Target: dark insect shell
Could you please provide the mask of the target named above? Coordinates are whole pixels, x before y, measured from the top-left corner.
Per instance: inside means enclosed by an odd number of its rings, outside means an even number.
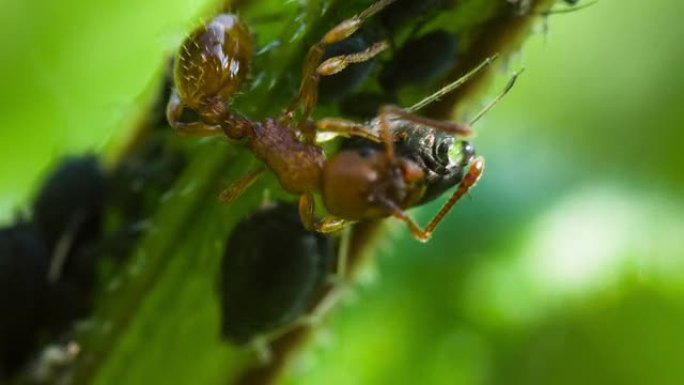
[[[106,189],[106,179],[96,157],[92,155],[66,158],[59,165],[44,181],[33,204],[33,218],[37,228],[51,250],[66,235],[76,237],[70,243],[77,244],[97,239],[101,232],[101,225]],[[70,231],[75,231],[75,234],[65,234]]]
[[[42,319],[46,290],[46,277],[48,269],[48,260],[49,254],[46,246],[34,228],[28,224],[17,224],[13,226],[0,229],[0,307],[1,311],[0,322],[0,380],[11,375],[20,369],[37,342]]]
[[[68,329],[75,320],[86,316],[89,312],[96,279],[96,266],[98,254],[95,250],[102,238],[104,209],[108,186],[107,179],[96,157],[92,155],[65,158],[47,177],[41,187],[33,204],[33,222],[41,239],[45,242],[48,249],[48,272],[43,277],[47,285],[47,291],[45,297],[43,325],[51,334],[58,335]]]
[[[436,30],[408,41],[396,52],[391,61],[384,66],[380,75],[380,83],[387,92],[393,93],[407,85],[418,84],[425,85],[430,84],[444,77],[456,65],[458,49],[458,43],[455,35],[443,30]]]
[[[236,225],[227,242],[221,265],[220,296],[222,311],[222,333],[224,337],[238,344],[245,344],[257,336],[274,330],[291,322],[306,312],[325,283],[326,277],[330,274],[331,264],[334,259],[333,241],[329,236],[304,230],[295,205],[279,203],[260,208]]]
[[[387,28],[394,29],[401,27],[423,16],[428,13],[435,11],[440,7],[453,0],[397,0],[380,13],[380,18],[382,22]]]

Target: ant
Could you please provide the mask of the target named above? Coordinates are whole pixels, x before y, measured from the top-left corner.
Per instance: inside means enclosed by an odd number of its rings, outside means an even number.
[[[321,77],[339,73],[351,64],[370,60],[388,47],[386,42],[375,43],[363,51],[322,60],[325,47],[345,39],[358,30],[367,19],[396,0],[378,0],[359,14],[343,21],[327,32],[319,42],[311,47],[304,61],[303,76],[298,93],[286,110],[277,117],[254,121],[231,112],[228,107],[231,96],[235,93],[246,76],[253,50],[253,43],[247,27],[235,15],[221,14],[204,26],[198,28],[184,41],[176,58],[174,76],[176,88],[167,107],[167,117],[171,126],[180,134],[200,137],[222,135],[234,140],[245,140],[247,146],[275,175],[282,187],[288,192],[299,195],[299,213],[305,229],[326,233],[339,230],[350,222],[381,217],[394,216],[405,222],[416,240],[427,241],[438,224],[454,204],[475,185],[483,171],[484,158],[468,159],[469,169],[456,191],[425,229],[420,228],[403,210],[418,203],[425,191],[425,173],[417,163],[395,154],[393,128],[398,124],[424,126],[456,136],[468,136],[471,132],[469,125],[425,118],[391,105],[381,107],[375,120],[369,124],[361,124],[337,118],[314,121],[308,120],[317,100],[317,88]],[[317,131],[331,132],[348,136],[358,136],[384,144],[384,151],[341,151],[328,160],[315,141]],[[220,196],[224,202],[232,201],[245,191],[266,169],[261,167],[230,185]],[[314,193],[320,193],[329,215],[317,221],[314,212]],[[295,112],[302,107],[299,121],[295,123]]]

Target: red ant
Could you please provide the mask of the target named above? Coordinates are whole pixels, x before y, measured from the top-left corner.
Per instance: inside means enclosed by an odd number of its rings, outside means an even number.
[[[343,21],[327,32],[319,42],[311,47],[305,59],[299,92],[290,105],[280,116],[256,121],[235,114],[229,110],[229,101],[246,76],[253,51],[253,42],[247,27],[234,15],[220,14],[208,24],[197,29],[184,41],[176,58],[174,73],[176,90],[170,99],[167,109],[168,122],[181,134],[195,136],[224,135],[233,140],[245,139],[247,146],[275,175],[286,192],[300,195],[299,206],[300,217],[305,227],[321,232],[333,232],[352,221],[390,216],[394,216],[405,222],[416,240],[427,241],[437,225],[457,200],[476,184],[485,166],[482,157],[468,159],[469,170],[450,199],[425,229],[420,228],[403,210],[418,204],[425,191],[425,172],[412,160],[395,154],[392,133],[395,126],[403,124],[426,127],[458,136],[470,135],[469,125],[435,120],[418,116],[394,106],[382,106],[374,123],[364,125],[337,118],[310,122],[309,116],[317,100],[317,89],[320,77],[338,73],[350,64],[369,60],[387,48],[386,42],[379,42],[360,52],[321,60],[325,47],[348,37],[360,28],[364,21],[396,0],[378,0],[359,14]],[[320,147],[314,143],[317,130],[361,137],[384,143],[384,151],[363,151],[343,150],[327,160]],[[240,195],[266,170],[263,166],[232,184],[220,195],[223,202],[230,202]],[[314,193],[321,193],[327,211],[331,214],[317,221],[314,214]],[[294,114],[301,106],[303,110],[298,122],[294,122]]]

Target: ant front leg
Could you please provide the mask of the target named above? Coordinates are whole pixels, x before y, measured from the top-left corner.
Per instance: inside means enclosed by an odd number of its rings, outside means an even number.
[[[368,18],[380,11],[396,0],[378,0],[365,10],[349,19],[343,21],[326,33],[322,39],[310,48],[304,61],[302,72],[303,76],[298,94],[284,113],[284,117],[291,119],[294,115],[294,111],[302,104],[303,110],[299,123],[300,128],[305,126],[318,99],[318,85],[321,76],[329,76],[338,73],[346,68],[349,64],[364,62],[369,60],[388,48],[387,42],[383,41],[374,44],[363,51],[351,54],[336,56],[321,62],[324,53],[325,47],[343,40],[355,33]],[[314,143],[315,133],[305,132],[305,141]]]
[[[335,133],[346,137],[355,136],[364,138],[376,142],[382,142],[383,139],[370,131],[366,125],[361,124],[348,120],[340,118],[325,118],[316,122],[316,131]]]
[[[299,205],[299,212],[302,223],[306,230],[324,233],[336,232],[352,222],[335,216],[328,216],[316,221],[314,209],[315,206],[313,194],[309,193],[306,193],[300,196]]]
[[[422,242],[427,242],[438,225],[455,204],[472,188],[473,188],[482,175],[484,168],[484,157],[478,157],[470,164],[468,172],[463,179],[454,193],[450,198],[442,207],[439,212],[435,215],[427,226],[423,229],[399,207],[394,202],[384,199],[380,200],[386,207],[392,211],[392,215],[406,223],[414,238]]]

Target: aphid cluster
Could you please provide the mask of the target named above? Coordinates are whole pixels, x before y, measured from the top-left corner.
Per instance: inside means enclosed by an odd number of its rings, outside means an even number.
[[[31,205],[31,217],[18,219],[15,223],[0,229],[0,308],[4,309],[0,321],[0,383],[17,375],[39,383],[51,380],[50,376],[74,359],[80,347],[72,341],[75,322],[86,318],[90,315],[93,297],[98,283],[98,265],[105,256],[114,257],[113,263],[120,263],[121,256],[126,255],[144,229],[139,225],[157,203],[160,195],[169,188],[185,164],[180,154],[169,149],[158,135],[152,134],[147,142],[132,152],[111,172],[105,173],[96,157],[92,155],[65,158],[44,180]],[[108,216],[109,227],[104,225]]]
[[[381,11],[372,26],[361,30],[339,44],[345,43],[349,40],[354,39],[359,42],[368,42],[373,37],[383,36],[389,41],[391,58],[382,61],[377,75],[379,90],[356,92],[360,86],[370,77],[372,66],[368,64],[365,71],[358,71],[347,74],[343,72],[329,77],[334,79],[343,77],[348,81],[321,81],[320,92],[327,96],[323,101],[334,100],[340,102],[340,111],[347,115],[364,119],[374,117],[383,104],[398,102],[400,91],[408,87],[417,85],[426,89],[441,80],[457,64],[459,47],[457,35],[444,29],[434,29],[423,33],[421,27],[441,12],[454,6],[454,0],[431,0],[425,1],[397,0]],[[324,58],[334,56],[326,51]],[[364,63],[351,66],[359,67]]]
[[[318,85],[321,78],[339,73],[351,64],[366,62],[389,47],[385,40],[372,44],[360,52],[339,55],[323,60],[325,48],[345,40],[359,30],[369,18],[392,4],[395,0],[379,0],[357,15],[343,21],[328,31],[318,43],[312,46],[304,60],[303,76],[298,93],[281,115],[257,121],[238,115],[230,110],[230,100],[245,78],[254,47],[247,27],[234,15],[220,15],[191,33],[182,45],[176,58],[174,75],[176,90],[170,99],[167,111],[169,122],[180,134],[195,136],[226,136],[231,139],[242,140],[276,177],[286,191],[299,195],[299,213],[305,228],[323,232],[335,231],[354,221],[393,216],[405,222],[415,238],[424,241],[430,237],[434,229],[456,201],[462,197],[478,180],[484,166],[483,158],[474,158],[471,148],[459,162],[459,169],[468,169],[451,199],[423,230],[404,211],[423,201],[429,183],[427,171],[412,158],[395,149],[396,136],[406,128],[444,133],[456,138],[470,135],[469,125],[425,118],[391,105],[381,106],[375,119],[367,123],[358,123],[339,118],[309,120],[318,97]],[[329,132],[360,137],[382,144],[380,150],[369,146],[340,151],[328,157],[315,142],[316,132]],[[241,194],[266,168],[259,168],[234,183],[221,196],[228,203]],[[314,196],[319,193],[329,214],[320,220],[314,217]]]
[[[16,224],[0,229],[0,308],[5,309],[4,315],[0,320],[0,378],[5,378],[17,372],[40,342],[47,340],[56,340],[69,328],[72,322],[86,315],[89,310],[94,281],[96,252],[94,248],[97,240],[101,235],[103,210],[105,195],[105,177],[96,159],[92,156],[66,159],[45,181],[33,203],[33,218],[29,221],[21,220]]]

